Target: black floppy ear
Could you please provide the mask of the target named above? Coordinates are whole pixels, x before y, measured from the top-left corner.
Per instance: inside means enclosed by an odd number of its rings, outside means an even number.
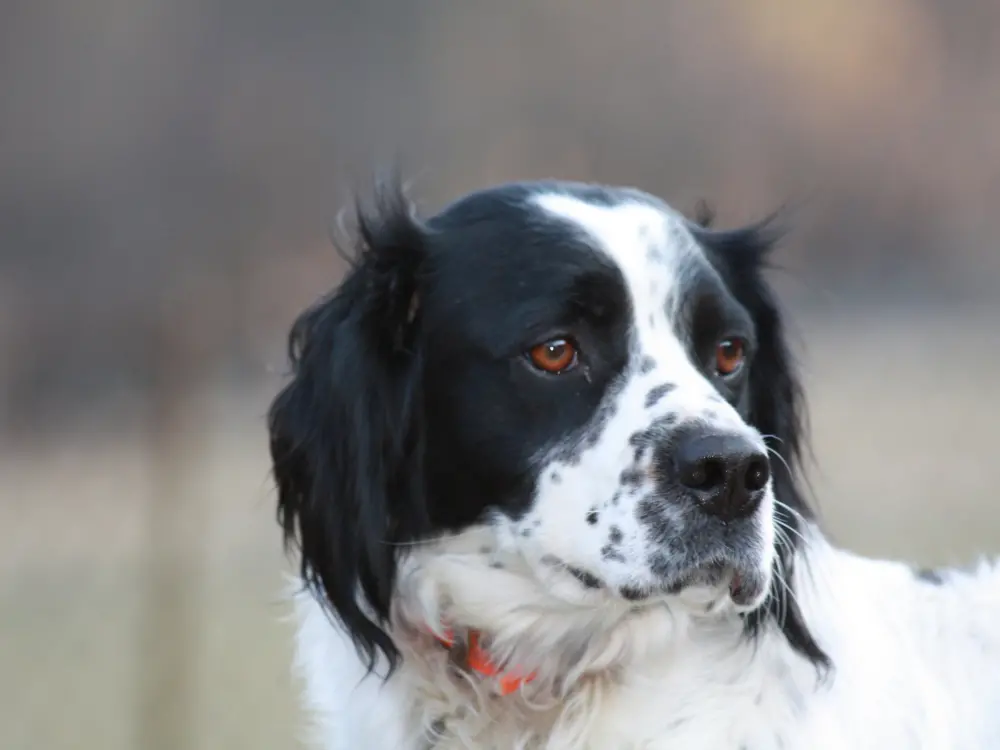
[[[389,617],[399,543],[424,532],[428,522],[423,494],[424,429],[421,396],[422,353],[418,299],[426,235],[398,188],[382,194],[374,211],[358,211],[358,247],[354,265],[336,291],[300,316],[289,334],[289,356],[294,377],[273,402],[269,414],[270,448],[278,494],[278,516],[288,545],[299,545],[303,581],[317,592],[353,638],[371,670],[382,653],[393,668],[399,655],[384,627]]]
[[[733,294],[749,313],[755,325],[757,348],[749,375],[749,421],[763,436],[775,460],[771,461],[774,484],[778,558],[767,608],[753,613],[746,619],[750,631],[758,630],[768,616],[775,618],[792,646],[819,668],[830,668],[830,660],[808,630],[796,601],[790,592],[795,546],[801,539],[803,521],[813,516],[795,474],[800,470],[805,437],[805,412],[802,388],[788,344],[782,316],[773,292],[764,277],[769,255],[782,234],[775,215],[749,227],[724,231],[708,230],[712,218],[702,210],[699,223],[691,229]]]
[[[750,372],[750,422],[768,440],[768,445],[784,459],[775,469],[776,475],[794,487],[793,470],[797,468],[801,456],[805,417],[802,392],[792,356],[787,344],[783,321],[775,296],[763,276],[771,252],[783,234],[776,214],[748,227],[722,231],[709,229],[715,214],[704,204],[699,204],[696,213],[696,224],[690,228],[733,294],[750,315],[756,329],[757,351]]]

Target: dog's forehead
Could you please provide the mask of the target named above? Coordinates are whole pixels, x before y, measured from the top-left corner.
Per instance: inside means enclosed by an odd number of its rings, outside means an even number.
[[[688,228],[686,218],[666,205],[640,193],[623,195],[619,201],[593,202],[563,193],[551,192],[534,195],[532,201],[547,214],[573,226],[586,235],[589,246],[609,257],[620,270],[630,290],[637,317],[647,312],[672,308],[678,301],[676,292],[682,288],[683,278],[707,265],[704,254]]]

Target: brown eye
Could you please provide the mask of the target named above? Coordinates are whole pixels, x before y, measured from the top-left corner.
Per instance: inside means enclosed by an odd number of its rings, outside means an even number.
[[[554,339],[538,345],[529,350],[528,355],[533,365],[539,369],[549,373],[557,374],[567,371],[577,363],[577,351],[573,343],[565,339]]]
[[[715,355],[715,365],[717,373],[723,376],[733,375],[743,366],[745,358],[745,345],[742,339],[730,338],[722,341],[717,345]]]

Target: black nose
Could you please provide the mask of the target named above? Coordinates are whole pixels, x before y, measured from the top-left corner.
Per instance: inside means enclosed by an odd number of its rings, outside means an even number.
[[[700,506],[706,513],[724,520],[734,520],[748,516],[758,507],[763,496],[762,490],[767,484],[770,474],[770,467],[766,454],[746,438],[727,434],[701,434],[684,437],[675,448],[674,458],[677,480],[686,487],[693,490]]]

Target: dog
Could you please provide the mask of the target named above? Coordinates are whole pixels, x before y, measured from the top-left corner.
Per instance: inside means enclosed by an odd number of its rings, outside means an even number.
[[[288,337],[292,377],[270,406],[268,425],[280,523],[302,566],[294,599],[298,620],[296,659],[319,747],[329,750],[616,750],[975,749],[1000,747],[1000,571],[990,562],[968,571],[921,571],[904,563],[862,559],[829,543],[801,491],[802,394],[778,305],[765,277],[770,251],[782,235],[774,219],[722,232],[637,189],[541,180],[502,185],[469,194],[433,216],[422,218],[397,185],[385,184],[358,214],[352,266],[337,289],[299,316]]]

